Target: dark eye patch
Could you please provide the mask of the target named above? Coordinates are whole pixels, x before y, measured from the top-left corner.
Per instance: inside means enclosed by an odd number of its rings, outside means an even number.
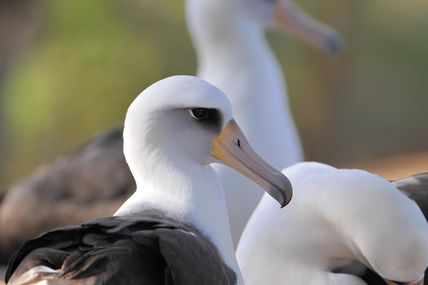
[[[199,107],[197,108],[190,108],[189,111],[190,114],[194,120],[207,127],[214,128],[218,132],[220,132],[221,128],[222,122],[221,114],[219,110],[211,108],[203,108]]]

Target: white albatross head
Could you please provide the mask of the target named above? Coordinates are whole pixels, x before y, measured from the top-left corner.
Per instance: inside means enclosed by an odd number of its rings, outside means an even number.
[[[190,31],[195,35],[210,38],[213,40],[223,40],[228,37],[230,31],[236,29],[240,29],[244,26],[252,26],[257,27],[262,31],[275,28],[279,28],[312,46],[327,52],[334,54],[339,53],[342,49],[342,40],[340,35],[333,29],[311,17],[295,4],[293,0],[187,0],[187,8]]]
[[[137,188],[141,185],[146,185],[148,180],[156,181],[157,185],[165,183],[159,175],[165,174],[150,171],[157,168],[156,163],[166,166],[163,170],[183,171],[200,167],[205,167],[214,162],[222,163],[233,168],[255,182],[280,203],[283,207],[290,201],[292,194],[291,185],[286,177],[266,163],[252,150],[238,126],[233,119],[231,106],[226,96],[218,89],[204,80],[190,76],[173,76],[153,84],[140,94],[129,107],[126,117],[124,129],[124,152],[126,160],[136,180]]]

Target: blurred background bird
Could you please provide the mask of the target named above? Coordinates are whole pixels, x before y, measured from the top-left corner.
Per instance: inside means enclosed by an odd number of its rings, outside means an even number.
[[[341,36],[332,28],[312,18],[291,0],[268,1],[264,0],[188,0],[186,7],[188,28],[196,51],[198,62],[197,75],[210,82],[225,92],[232,104],[236,118],[240,123],[254,149],[276,168],[280,169],[304,160],[302,147],[289,102],[286,80],[276,57],[266,39],[266,32],[270,30],[285,31],[306,44],[331,54],[338,54],[342,48]],[[226,167],[215,165],[215,169],[221,179],[224,186],[233,240],[235,247],[247,222],[262,197],[259,187],[247,179],[241,177]]]

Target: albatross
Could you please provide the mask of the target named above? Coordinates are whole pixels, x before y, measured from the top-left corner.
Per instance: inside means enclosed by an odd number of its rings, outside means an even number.
[[[326,52],[335,53],[340,51],[342,44],[341,37],[334,30],[310,17],[291,0],[187,0],[186,5],[188,28],[197,54],[198,64],[197,75],[218,87],[227,95],[234,109],[234,115],[252,146],[263,158],[278,170],[303,160],[302,147],[289,105],[285,80],[279,64],[264,35],[267,30],[280,29],[290,33],[307,43]],[[257,187],[221,165],[215,165],[215,170],[219,175],[226,190],[226,197],[234,244],[237,245],[240,236],[250,216],[261,199],[262,194]]]
[[[278,212],[269,199],[263,199],[251,218],[243,234],[237,250],[238,262],[247,285],[271,284],[316,285],[339,284],[349,285],[378,284],[386,284],[385,281],[394,284],[423,284],[424,272],[428,265],[428,222],[415,202],[407,197],[404,193],[414,197],[415,193],[428,191],[416,188],[427,187],[427,175],[421,175],[397,181],[392,183],[378,176],[365,171],[353,169],[338,169],[321,163],[307,162],[294,165],[282,171],[293,184],[293,199],[287,207]]]
[[[251,148],[233,118],[230,103],[221,91],[209,83],[191,76],[174,76],[155,83],[140,94],[129,107],[124,124],[124,155],[136,182],[136,191],[119,209],[113,217],[99,218],[80,225],[55,229],[25,243],[9,264],[5,282],[12,285],[37,284],[244,284],[238,267],[231,238],[224,194],[220,182],[210,164],[214,162],[225,163],[257,183],[283,206],[290,201],[292,192],[290,182],[286,177],[259,158]]]

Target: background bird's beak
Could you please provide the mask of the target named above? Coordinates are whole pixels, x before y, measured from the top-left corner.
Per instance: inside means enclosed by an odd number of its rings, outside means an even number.
[[[292,187],[290,181],[279,171],[275,169],[260,158],[251,147],[240,129],[233,119],[228,123],[221,134],[216,137],[213,141],[213,149],[214,157],[220,162],[234,169],[256,183],[281,204],[282,208],[290,202],[292,195]]]
[[[291,0],[279,0],[275,12],[276,23],[283,29],[296,37],[312,46],[332,54],[336,54],[341,52],[343,45],[341,36],[333,29],[311,17],[300,8]]]

